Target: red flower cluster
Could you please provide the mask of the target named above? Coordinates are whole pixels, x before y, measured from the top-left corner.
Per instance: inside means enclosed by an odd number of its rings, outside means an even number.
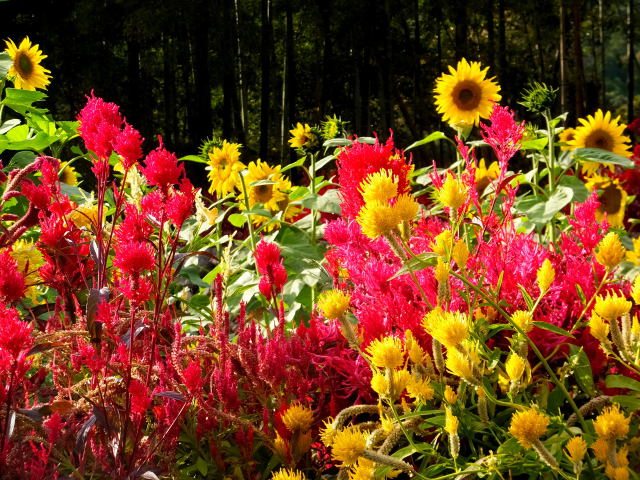
[[[281,292],[283,287],[287,280],[287,272],[282,261],[280,248],[276,244],[262,240],[256,245],[256,250],[254,254],[258,271],[262,276],[260,280],[259,287],[260,292],[269,300],[273,299]]]

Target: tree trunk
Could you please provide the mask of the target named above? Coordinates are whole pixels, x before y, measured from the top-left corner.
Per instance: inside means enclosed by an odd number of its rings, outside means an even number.
[[[261,64],[261,96],[260,119],[260,155],[263,160],[267,162],[269,151],[269,119],[271,90],[270,86],[271,36],[271,23],[270,0],[261,0],[261,48],[260,52]]]
[[[560,0],[560,8],[559,17],[560,21],[559,44],[560,83],[560,95],[561,111],[566,113],[568,104],[567,99],[567,83],[566,60],[566,8],[563,0]]]
[[[235,44],[236,51],[238,83],[239,103],[239,107],[236,113],[239,124],[239,132],[240,130],[239,140],[244,144],[246,144],[245,137],[246,124],[247,120],[246,101],[246,87],[244,79],[244,75],[242,59],[242,53],[240,37],[239,13],[238,0],[234,0],[234,6],[235,26],[234,35],[236,40]]]
[[[634,73],[635,63],[634,40],[635,33],[634,30],[634,0],[628,0],[627,9],[627,54],[628,58],[627,73],[627,100],[628,116],[627,114],[628,123],[631,123],[634,119]]]
[[[504,0],[499,0],[498,3],[498,65],[499,75],[501,79],[506,80],[507,76],[506,46],[506,25]]]
[[[192,19],[194,27],[193,36],[193,64],[195,95],[191,101],[194,102],[194,108],[195,118],[192,127],[192,139],[197,144],[212,133],[212,123],[211,90],[209,82],[210,77],[208,64],[209,60],[209,53],[208,42],[209,14],[208,1],[204,0],[200,0],[194,5]]]
[[[584,5],[582,0],[573,0],[573,54],[574,64],[573,68],[574,72],[575,96],[575,115],[579,118],[584,117],[585,111],[585,81],[583,55],[582,46],[581,31],[582,9]]]
[[[235,74],[235,48],[233,48],[233,38],[232,29],[233,23],[231,19],[232,0],[222,0],[222,6],[223,28],[221,47],[222,64],[226,67],[222,68],[223,84],[222,134],[224,139],[230,139],[234,131],[234,122],[233,107],[235,103],[234,99],[236,87]]]
[[[599,62],[600,72],[600,86],[601,90],[600,95],[600,105],[602,109],[606,109],[606,75],[605,52],[604,22],[603,7],[604,0],[598,0],[598,32],[600,47],[600,57]]]
[[[178,132],[176,110],[177,98],[176,100],[175,57],[175,41],[170,34],[165,33],[162,35],[163,51],[163,69],[164,85],[163,92],[164,96],[165,132],[165,138],[170,145],[176,145]]]
[[[285,9],[286,24],[285,45],[282,92],[282,111],[281,134],[281,163],[283,163],[294,154],[293,150],[289,148],[288,141],[288,136],[289,126],[295,122],[295,103],[294,74],[295,70],[294,45],[294,39],[293,10],[291,4],[287,3]]]
[[[488,46],[487,51],[487,63],[493,68],[495,68],[495,54],[494,50],[495,46],[494,13],[493,6],[493,0],[486,0],[485,5],[486,25]]]
[[[455,17],[455,60],[457,61],[464,57],[467,57],[468,53],[467,49],[468,29],[468,16],[467,1],[457,2],[454,5]]]
[[[332,81],[333,77],[331,68],[332,64],[332,36],[331,32],[332,4],[331,0],[319,0],[318,4],[321,20],[321,24],[323,48],[320,81],[320,88],[318,116],[318,121],[322,120],[326,112],[326,107],[332,92]]]

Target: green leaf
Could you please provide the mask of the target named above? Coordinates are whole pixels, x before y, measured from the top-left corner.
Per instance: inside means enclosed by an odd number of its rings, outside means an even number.
[[[302,166],[305,162],[306,157],[302,157],[298,159],[298,160],[287,165],[280,170],[281,173],[296,167]]]
[[[444,139],[448,140],[448,138],[442,131],[437,131],[430,134],[421,140],[415,142],[406,148],[404,152],[409,151],[417,147],[436,141]]]
[[[529,140],[522,142],[522,150],[535,150],[539,151],[544,150],[548,143],[548,139],[547,137],[540,138]]]
[[[12,88],[7,88],[4,103],[6,106],[23,115],[30,110],[43,112],[47,111],[44,109],[33,107],[33,103],[37,102],[46,98],[46,94],[37,90],[32,91]]]
[[[11,58],[7,52],[4,51],[0,53],[0,77],[6,77],[11,66],[13,62],[12,62]]]
[[[301,205],[306,208],[317,210],[323,212],[335,214],[341,214],[340,200],[337,189],[331,189],[322,195],[314,194],[310,195],[302,200]]]
[[[229,222],[234,226],[238,228],[242,227],[246,222],[247,218],[244,214],[234,213],[228,217]]]
[[[0,134],[4,134],[6,133],[15,127],[19,125],[20,125],[21,121],[20,119],[9,119],[0,126]]]
[[[336,138],[328,140],[327,140],[323,143],[323,147],[336,147],[349,146],[353,145],[353,141],[349,139],[345,138]]]
[[[315,162],[315,169],[316,173],[318,171],[330,162],[336,158],[336,156],[334,155],[329,155]]]
[[[636,380],[630,378],[623,375],[608,375],[605,380],[605,383],[608,388],[621,388],[630,389],[636,391],[640,391],[640,382]]]
[[[574,373],[575,378],[578,385],[582,390],[590,396],[595,396],[595,390],[591,365],[588,357],[582,348],[575,345],[569,345],[570,353],[573,358],[571,362],[575,364]]]
[[[534,321],[533,324],[539,328],[561,335],[568,338],[575,338],[571,333],[555,325],[542,321]]]
[[[197,163],[208,164],[208,161],[197,155],[187,155],[180,158],[179,157],[179,161],[186,161],[193,162]]]
[[[438,254],[434,252],[423,252],[407,260],[401,269],[397,270],[399,271],[389,279],[392,279],[408,273],[418,271],[431,266],[435,265],[437,261]]]
[[[590,194],[584,183],[577,176],[569,175],[564,175],[557,184],[569,188],[573,191],[573,196],[572,201],[574,202],[581,203],[585,201],[589,198]]]
[[[619,395],[621,396],[613,396],[611,400],[615,403],[632,410],[640,410],[640,398],[633,396],[625,396]]]
[[[518,284],[518,288],[519,288],[521,292],[529,310],[532,310],[534,306],[534,301],[526,290],[524,286]]]
[[[551,221],[556,214],[563,208],[573,200],[573,191],[570,187],[559,185],[551,197],[546,201],[540,197],[532,197],[524,199],[518,202],[517,209],[526,215],[531,222],[538,224],[546,224]]]
[[[11,159],[5,168],[5,170],[9,171],[16,168],[23,168],[32,163],[35,159],[37,155],[33,152],[27,151],[20,151],[15,154]]]
[[[634,164],[630,159],[613,153],[606,150],[595,148],[579,148],[574,150],[573,154],[575,158],[581,161],[586,161],[618,165],[628,168],[633,168]]]

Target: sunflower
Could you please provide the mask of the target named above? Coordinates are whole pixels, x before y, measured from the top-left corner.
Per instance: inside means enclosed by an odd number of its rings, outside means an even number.
[[[482,70],[478,61],[469,63],[464,58],[459,61],[456,69],[449,65],[450,74],[443,74],[437,81],[435,91],[436,95],[435,100],[438,112],[442,114],[443,121],[454,124],[478,125],[480,118],[488,118],[492,111],[494,102],[498,102],[502,99],[499,94],[500,88],[498,84],[493,81],[493,77],[488,79],[486,77],[488,67]]]
[[[6,51],[12,59],[12,65],[8,72],[8,76],[13,82],[16,89],[35,90],[36,88],[45,89],[50,82],[50,71],[42,67],[39,63],[48,56],[42,54],[37,45],[32,45],[28,37],[24,37],[18,48],[12,40],[6,40]]]
[[[247,188],[248,203],[250,208],[257,204],[262,204],[264,209],[268,210],[273,215],[283,211],[282,215],[285,220],[289,220],[298,215],[301,211],[300,207],[290,205],[290,199],[288,193],[292,187],[291,183],[288,178],[280,173],[280,166],[272,167],[265,162],[259,160],[252,162],[248,165],[248,172],[244,177]],[[267,216],[257,215],[251,215],[252,222],[256,225],[261,225],[270,220]],[[244,202],[244,196],[241,192],[237,198],[240,202],[240,209],[244,210],[246,206]],[[267,230],[273,230],[280,222],[272,222],[267,226]]]
[[[208,178],[210,182],[209,193],[216,193],[218,197],[225,196],[236,189],[239,181],[238,173],[246,167],[239,159],[240,155],[239,149],[242,145],[235,143],[230,143],[223,139],[222,147],[213,147],[208,155],[209,156],[208,169],[209,169]]]
[[[570,151],[575,148],[568,144],[575,138],[575,128],[566,128],[561,132],[560,132],[558,136],[560,142],[566,144],[561,146],[561,151]]]
[[[295,128],[289,131],[292,136],[289,141],[291,148],[296,148],[309,147],[314,146],[317,140],[317,136],[312,132],[311,127],[307,124],[302,125],[299,121]]]
[[[78,186],[78,177],[77,172],[72,165],[69,164],[69,162],[61,162],[60,165],[59,177],[61,182],[71,186]]]
[[[568,146],[572,149],[579,148],[599,148],[627,158],[631,156],[629,149],[629,145],[630,141],[629,137],[623,135],[625,125],[619,122],[620,116],[613,119],[610,112],[603,113],[600,108],[594,116],[588,115],[586,119],[582,118],[578,121],[582,124],[575,128],[574,138],[568,142]],[[596,172],[598,168],[601,164],[597,162],[584,162],[582,168],[583,173],[590,175]],[[613,169],[612,164],[609,168]]]
[[[475,177],[476,191],[480,196],[493,180],[497,179],[500,173],[500,169],[498,163],[495,161],[493,162],[487,167],[484,159],[482,158],[479,162],[478,166],[475,171]]]
[[[628,194],[621,185],[618,179],[594,174],[587,178],[586,186],[589,191],[599,191],[598,200],[600,204],[596,211],[596,220],[601,223],[606,213],[609,224],[614,227],[623,227],[623,223],[627,198]]]
[[[10,251],[10,255],[17,261],[18,269],[24,274],[27,287],[25,291],[25,297],[30,299],[35,303],[40,292],[38,285],[42,280],[41,279],[38,270],[44,263],[43,255],[37,248],[34,243],[27,240],[20,239],[13,244]]]

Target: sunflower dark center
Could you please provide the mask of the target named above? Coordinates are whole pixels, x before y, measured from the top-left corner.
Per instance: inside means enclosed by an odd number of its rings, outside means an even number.
[[[602,205],[598,208],[601,212],[605,212],[610,215],[617,213],[620,209],[621,204],[622,200],[622,194],[620,190],[614,185],[610,185],[606,187],[598,198],[598,200]]]
[[[613,138],[608,132],[600,130],[595,130],[586,138],[585,143],[586,147],[591,148],[596,148],[603,149],[609,151],[613,151]]]
[[[29,77],[33,71],[34,66],[30,57],[22,53],[18,53],[16,58],[14,62],[21,77]]]
[[[258,202],[262,203],[266,203],[271,199],[272,195],[272,185],[260,185],[255,187],[255,194]]]
[[[462,110],[473,110],[478,107],[481,99],[481,91],[480,87],[477,83],[470,81],[463,81],[458,84],[454,90],[453,99],[457,107]]]

